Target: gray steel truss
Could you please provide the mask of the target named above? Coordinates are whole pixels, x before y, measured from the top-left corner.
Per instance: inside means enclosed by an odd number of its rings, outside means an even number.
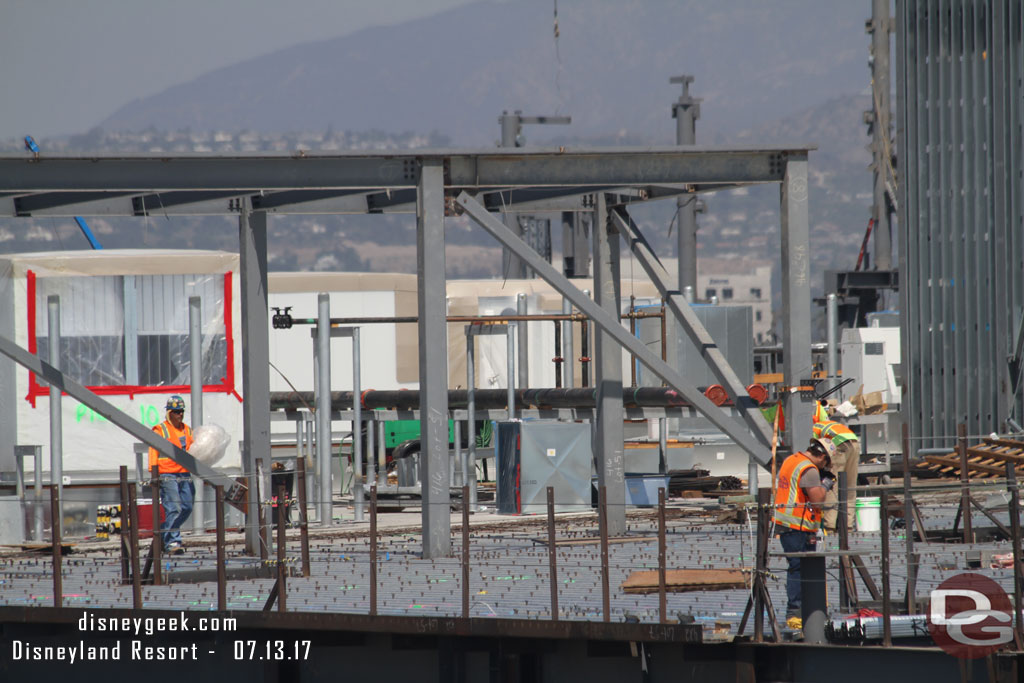
[[[498,221],[467,193],[463,192],[454,200],[472,218],[500,242],[523,257],[538,274],[591,319],[598,326],[631,352],[642,362],[677,391],[713,423],[749,453],[755,454],[761,464],[768,464],[770,456],[766,447],[753,438],[744,425],[729,417],[683,377],[648,349],[645,344],[622,327],[617,315],[611,315],[577,288],[555,269],[530,250],[528,246]],[[808,366],[810,362],[810,343],[808,334],[807,348]],[[810,414],[808,410],[808,431],[810,431]]]
[[[763,465],[769,458],[760,428],[754,439],[748,427],[716,406],[621,327],[616,317],[571,285],[488,212],[501,205],[506,211],[592,210],[598,194],[608,206],[760,183],[782,183],[782,210],[786,359],[786,381],[794,386],[810,374],[806,156],[811,146],[693,147],[588,149],[417,150],[413,152],[278,156],[210,156],[98,158],[0,157],[0,217],[39,215],[238,215],[241,257],[244,417],[243,463],[248,467],[269,455],[269,367],[266,283],[267,213],[367,213],[416,210],[418,222],[419,321],[421,389],[427,393],[421,416],[427,484],[423,509],[424,556],[450,555],[448,489],[430,483],[447,468],[447,399],[444,242],[445,201],[459,195],[458,203],[478,222],[519,255],[603,329],[601,345],[625,346]],[[791,429],[810,433],[810,403],[790,397]],[[159,449],[170,447],[138,424],[122,425],[119,411],[109,419]],[[104,414],[92,394],[78,399]],[[613,385],[615,374],[610,366],[601,370]]]
[[[669,289],[666,285],[668,274],[623,206],[613,210],[613,219],[619,231],[628,241],[632,252],[664,299],[667,306],[703,356],[708,366],[722,385],[752,432],[760,437],[765,447],[770,446],[771,434],[766,421],[747,392],[745,387],[691,307],[679,291]]]

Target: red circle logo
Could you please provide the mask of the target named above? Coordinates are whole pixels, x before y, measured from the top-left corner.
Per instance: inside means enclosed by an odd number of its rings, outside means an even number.
[[[927,617],[929,631],[935,643],[950,655],[965,659],[974,659],[987,656],[1014,640],[1012,603],[1006,592],[993,579],[979,574],[965,573],[950,577],[929,594],[931,601]]]

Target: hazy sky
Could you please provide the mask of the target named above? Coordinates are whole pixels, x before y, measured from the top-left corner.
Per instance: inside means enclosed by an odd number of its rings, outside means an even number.
[[[0,0],[0,139],[33,135],[37,137],[84,132],[130,100],[151,95],[215,69],[295,44],[341,36],[369,26],[397,23],[466,4],[472,0]]]

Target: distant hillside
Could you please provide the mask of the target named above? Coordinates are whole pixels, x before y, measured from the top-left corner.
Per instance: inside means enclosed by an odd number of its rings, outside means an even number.
[[[868,81],[864,24],[871,3],[810,0],[774,0],[765,4],[738,0],[563,0],[558,4],[560,33],[556,57],[551,0],[519,0],[503,3],[483,2],[403,24],[363,30],[341,38],[297,46],[215,71],[153,96],[127,103],[99,125],[105,130],[177,129],[278,132],[327,129],[438,132],[460,146],[493,144],[500,134],[496,118],[502,111],[520,109],[529,114],[571,114],[572,127],[530,127],[525,134],[533,143],[564,135],[672,143],[675,129],[670,106],[680,90],[667,79],[682,72],[696,75],[693,93],[704,100],[698,134],[702,141],[752,128],[837,96],[862,89]]]

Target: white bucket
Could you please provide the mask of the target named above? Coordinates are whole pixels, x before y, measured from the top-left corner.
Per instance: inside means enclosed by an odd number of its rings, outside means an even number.
[[[881,528],[880,501],[880,497],[864,497],[856,499],[855,508],[856,525],[857,531],[866,532],[879,532]]]

